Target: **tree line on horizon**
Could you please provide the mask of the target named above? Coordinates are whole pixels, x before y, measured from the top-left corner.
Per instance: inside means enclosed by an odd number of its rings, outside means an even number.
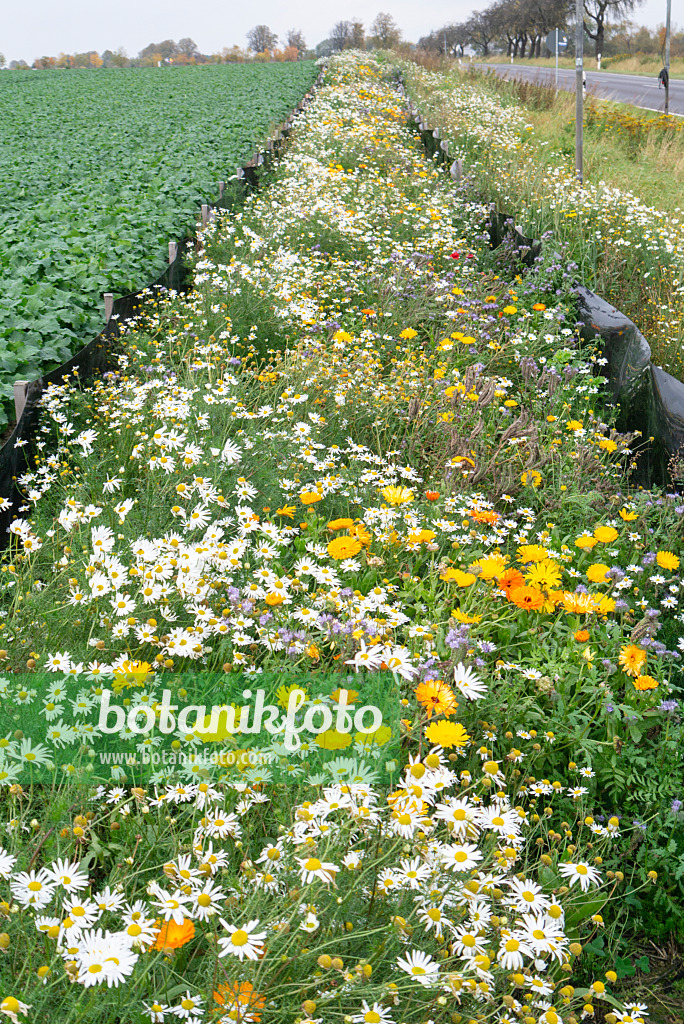
[[[449,56],[464,56],[467,48],[484,57],[494,52],[505,52],[507,57],[531,59],[546,55],[542,48],[547,34],[557,28],[568,35],[568,52],[574,53],[576,0],[493,0],[485,10],[475,12],[463,23],[449,23],[419,39],[418,49]],[[628,17],[645,0],[584,0],[584,26],[586,49],[604,57],[620,54],[663,54],[665,26],[654,31],[634,24]],[[684,55],[684,32],[673,31],[671,42],[671,56]]]
[[[324,56],[346,49],[393,48],[401,43],[401,32],[391,15],[380,12],[374,20],[367,36],[363,23],[359,20],[337,22],[333,27],[328,38],[312,49],[308,49],[303,32],[297,29],[289,29],[279,47],[279,36],[266,25],[255,25],[247,34],[247,49],[236,45],[208,54],[202,54],[192,38],[185,37],[176,42],[171,39],[149,44],[140,51],[136,57],[129,57],[122,46],[116,50],[107,49],[99,53],[95,50],[71,54],[61,53],[56,56],[40,56],[30,66],[25,60],[12,60],[9,65],[10,70],[87,69],[134,67],[177,66],[249,61],[287,61]],[[0,52],[0,69],[6,65],[5,56]]]

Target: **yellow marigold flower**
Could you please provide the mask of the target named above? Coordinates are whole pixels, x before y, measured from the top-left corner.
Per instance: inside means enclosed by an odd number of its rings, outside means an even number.
[[[566,429],[572,432],[577,431],[583,429],[583,425],[581,421],[573,420],[569,420],[566,424]]]
[[[296,506],[290,506],[286,505],[276,510],[275,514],[287,517],[293,520],[296,509]]]
[[[608,453],[612,453],[617,450],[618,446],[614,441],[608,438],[602,438],[599,442],[599,447],[603,450],[607,451]]]
[[[620,517],[626,522],[635,520],[638,518],[638,514],[636,512],[630,511],[624,508],[619,512]]]
[[[586,614],[594,612],[595,608],[595,603],[592,595],[572,592],[563,592],[563,604],[566,611],[575,614]]]
[[[644,691],[654,689],[659,686],[659,682],[650,675],[644,674],[633,679],[633,684],[638,691]]]
[[[523,545],[519,547],[517,552],[518,558],[523,564],[530,562],[541,562],[548,558],[548,550],[544,547],[540,545]]]
[[[430,530],[423,529],[412,531],[408,536],[406,541],[410,544],[414,544],[431,543],[434,539],[436,535],[434,531]]]
[[[644,650],[633,644],[629,644],[622,648],[618,660],[625,673],[633,677],[638,676],[646,662],[647,658],[647,654]]]
[[[452,612],[452,617],[461,623],[472,624],[476,624],[480,622],[483,616],[472,616],[460,611],[458,608]]]
[[[371,733],[362,733],[358,732],[354,734],[354,741],[365,746],[381,746],[386,744],[392,737],[392,731],[389,726],[383,725]]]
[[[575,545],[582,549],[590,550],[596,545],[597,541],[596,537],[585,535],[576,538]]]
[[[404,339],[409,340],[414,339],[417,335],[417,331],[411,328],[406,328],[401,332],[399,336]]]
[[[607,526],[598,526],[594,531],[594,536],[596,540],[602,543],[609,543],[615,540],[618,536],[618,532],[615,528]]]
[[[341,733],[334,730],[327,730],[317,735],[315,739],[316,744],[321,748],[329,750],[344,749],[352,744],[353,740],[351,733]]]
[[[426,737],[433,745],[438,745],[446,749],[454,747],[459,748],[465,748],[471,737],[459,722],[451,722],[447,720],[440,720],[431,723],[425,730]]]
[[[264,599],[266,604],[273,607],[279,605],[283,603],[283,598],[281,594],[275,593],[268,593]]]
[[[153,671],[151,664],[145,662],[125,660],[119,668],[114,669],[114,682],[117,687],[142,686]]]
[[[531,568],[527,571],[525,578],[527,582],[536,587],[548,590],[552,590],[559,586],[561,581],[561,569],[555,562],[549,559],[532,564]]]
[[[349,529],[354,525],[354,521],[350,518],[341,518],[328,522],[327,528],[332,531],[337,531],[343,529]]]
[[[361,541],[356,538],[348,536],[342,536],[331,540],[327,546],[327,550],[330,556],[338,560],[349,558],[357,554],[363,547]]]
[[[469,568],[471,570],[478,568],[480,569],[479,578],[486,580],[490,580],[495,578],[504,572],[508,558],[500,554],[494,554],[490,556],[481,558],[474,562]]]
[[[477,577],[471,573],[464,572],[456,568],[450,567],[443,572],[440,576],[440,579],[444,581],[453,581],[460,587],[466,587],[474,583]]]
[[[539,487],[542,481],[542,476],[537,470],[532,470],[530,471],[526,471],[521,474],[521,483],[526,486],[529,482],[535,489]]]
[[[399,505],[412,502],[414,499],[414,492],[408,488],[401,486],[390,485],[382,489],[381,493],[388,502],[393,505]]]
[[[596,602],[595,607],[596,612],[601,615],[607,615],[615,610],[615,601],[612,597],[604,596],[597,600],[595,596],[594,601]]]
[[[663,550],[657,552],[656,560],[658,565],[663,569],[675,571],[679,566],[680,562],[679,558],[669,551],[661,551]]]
[[[359,524],[349,527],[349,532],[351,536],[357,540],[364,546],[370,545],[372,538],[371,532],[366,528],[364,524]]]
[[[323,495],[317,491],[305,491],[300,495],[300,499],[303,504],[308,505],[315,503],[323,499]]]
[[[606,582],[606,575],[610,567],[602,563],[594,563],[588,567],[586,574],[588,579],[592,582],[597,583],[601,583]]]
[[[512,305],[508,305],[503,308],[503,312],[508,315],[512,315],[518,312],[516,307]]]

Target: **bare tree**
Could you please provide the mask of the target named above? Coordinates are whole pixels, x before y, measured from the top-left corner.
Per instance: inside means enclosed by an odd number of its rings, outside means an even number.
[[[641,4],[644,0],[584,0],[584,10],[586,15],[593,22],[593,26],[589,26],[585,21],[585,30],[591,39],[595,41],[595,54],[604,54],[605,23],[608,17],[633,11],[635,7]]]
[[[299,54],[301,54],[305,52],[307,48],[305,39],[303,33],[299,30],[290,29],[287,34],[286,46],[296,48]]]
[[[333,53],[346,49],[359,49],[363,48],[365,40],[365,36],[362,22],[358,20],[352,21],[340,21],[336,23],[331,31],[329,38],[329,42]]]
[[[380,12],[375,19],[370,28],[372,43],[379,48],[390,49],[397,46],[401,40],[401,31],[391,15],[386,13]]]
[[[249,48],[256,53],[260,53],[271,50],[276,46],[278,39],[277,34],[271,31],[267,25],[257,25],[247,33],[247,37]]]
[[[192,38],[188,37],[184,37],[178,41],[178,52],[188,58],[196,57],[199,53],[198,47]]]
[[[482,56],[487,56],[489,53],[489,47],[491,42],[495,35],[493,20],[490,10],[482,12],[474,12],[467,24],[469,28],[471,42],[474,48],[478,49]]]

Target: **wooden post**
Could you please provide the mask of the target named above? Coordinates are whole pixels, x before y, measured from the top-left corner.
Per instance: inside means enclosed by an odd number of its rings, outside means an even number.
[[[463,162],[461,158],[457,158],[452,164],[450,172],[452,177],[456,182],[460,182],[462,178],[463,170]]]
[[[202,204],[201,209],[201,213],[202,227],[206,228],[209,222],[209,208],[208,204]]]
[[[15,412],[16,422],[18,423],[22,415],[26,402],[26,390],[30,381],[24,380],[15,381],[13,387],[14,394]]]
[[[219,185],[219,198],[220,200],[223,196],[225,188],[225,182],[220,180]]]
[[[104,300],[105,322],[107,323],[111,318],[113,311],[113,306],[114,298],[113,293],[104,293]]]
[[[175,261],[177,257],[178,247],[176,241],[169,241],[168,246],[168,261],[170,265]]]
[[[244,178],[245,177],[245,173],[243,168],[238,166],[237,171],[237,178],[240,180]]]

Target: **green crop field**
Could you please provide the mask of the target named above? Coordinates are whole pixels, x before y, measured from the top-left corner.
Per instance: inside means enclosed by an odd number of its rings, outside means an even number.
[[[284,119],[312,82],[317,69],[313,62],[153,69],[54,72],[0,76],[0,119],[4,143],[0,152],[0,398],[9,398],[15,378],[33,379],[47,368],[68,358],[81,342],[100,331],[103,320],[102,293],[135,291],[154,279],[164,268],[167,239],[184,235],[197,219],[197,204],[216,195],[218,180],[230,177],[272,126]],[[7,415],[0,405],[0,424]]]

